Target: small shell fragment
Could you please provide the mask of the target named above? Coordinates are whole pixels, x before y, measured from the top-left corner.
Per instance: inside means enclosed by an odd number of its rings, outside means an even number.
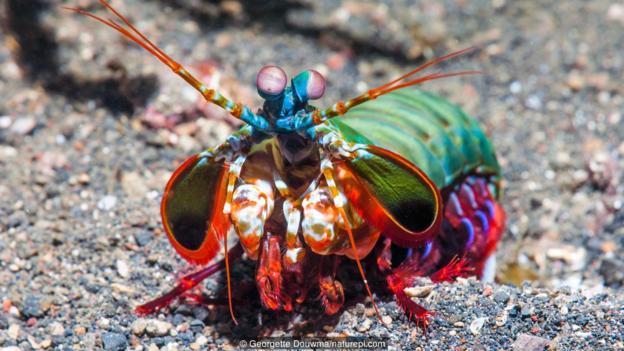
[[[410,297],[423,298],[427,297],[433,290],[435,286],[433,285],[428,285],[426,286],[420,286],[405,288],[404,291],[406,295]]]

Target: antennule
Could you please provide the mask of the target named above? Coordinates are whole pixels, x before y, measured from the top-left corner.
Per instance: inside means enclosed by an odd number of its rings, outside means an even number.
[[[310,112],[306,121],[302,123],[300,129],[302,130],[321,123],[331,118],[342,115],[352,108],[360,104],[396,90],[424,83],[428,81],[457,76],[469,75],[483,73],[475,70],[458,71],[446,73],[438,72],[419,77],[413,77],[418,73],[430,67],[464,54],[474,51],[477,47],[470,47],[443,56],[429,61],[409,72],[389,82],[375,88],[350,100],[344,102],[340,101],[331,107],[324,110],[317,110]]]
[[[199,91],[206,101],[221,107],[232,114],[235,117],[261,130],[268,129],[269,123],[263,117],[255,114],[247,107],[242,105],[227,98],[222,94],[214,90],[209,88],[197,79],[185,68],[166,54],[156,45],[152,42],[132,24],[129,20],[116,10],[105,0],[98,1],[117,18],[123,23],[119,23],[112,19],[106,19],[93,14],[81,9],[69,7],[64,7],[65,9],[91,18],[119,32],[125,37],[139,45],[170,68],[174,72]]]

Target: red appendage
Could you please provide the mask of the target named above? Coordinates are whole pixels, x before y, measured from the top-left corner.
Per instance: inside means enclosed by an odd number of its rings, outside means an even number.
[[[223,259],[218,262],[203,269],[197,272],[192,273],[180,279],[180,282],[173,289],[159,297],[145,304],[139,306],[135,308],[135,313],[142,315],[152,314],[163,308],[168,306],[176,299],[184,295],[184,293],[198,285],[200,282],[225,268],[225,260]],[[237,260],[242,254],[242,246],[237,245],[230,250],[228,255],[230,260]]]

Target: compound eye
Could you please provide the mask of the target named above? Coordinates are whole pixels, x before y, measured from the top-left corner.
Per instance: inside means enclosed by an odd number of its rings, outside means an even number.
[[[285,73],[280,67],[274,66],[265,66],[258,73],[256,82],[258,91],[261,95],[273,96],[281,94],[284,90],[286,86],[287,82],[287,78]]]
[[[308,70],[309,74],[308,78],[307,87],[306,87],[308,99],[313,100],[317,99],[323,96],[325,91],[326,85],[325,79],[322,74],[314,70]]]

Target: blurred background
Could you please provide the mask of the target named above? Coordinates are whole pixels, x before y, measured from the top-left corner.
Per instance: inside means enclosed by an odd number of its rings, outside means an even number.
[[[441,71],[479,69],[483,74],[426,83],[425,89],[441,94],[477,118],[485,127],[497,150],[505,181],[502,203],[508,214],[508,228],[499,248],[498,284],[523,296],[539,295],[525,289],[541,289],[550,300],[559,289],[587,298],[610,295],[612,300],[622,301],[624,228],[622,168],[624,164],[624,50],[624,1],[399,0],[395,1],[291,0],[287,1],[115,0],[110,2],[165,51],[223,94],[257,109],[261,104],[254,87],[256,71],[266,64],[278,64],[291,76],[309,67],[323,73],[329,83],[325,95],[316,105],[328,106],[339,99],[348,99],[414,68],[425,60],[473,45],[478,50],[440,66]],[[159,317],[167,331],[148,333],[132,331],[137,321],[130,308],[172,286],[177,271],[191,269],[174,254],[161,230],[158,206],[163,187],[175,166],[191,154],[219,143],[238,126],[235,120],[221,110],[204,104],[195,91],[148,53],[97,22],[62,9],[69,5],[107,16],[98,1],[1,0],[0,9],[0,296],[4,302],[0,320],[0,347],[79,349],[166,346],[234,347],[226,336],[233,326],[223,309],[181,305],[182,310]],[[292,325],[283,318],[268,330],[255,320],[256,305],[238,333],[269,335],[279,329],[292,334]],[[549,341],[560,331],[542,326],[538,322],[519,319],[516,328],[500,326],[504,345],[510,346],[519,330],[532,331],[536,323]],[[470,347],[496,341],[495,336],[474,340],[475,332],[458,326],[460,334],[436,344]],[[346,316],[330,320],[331,329],[363,334]],[[396,317],[406,336],[397,340],[423,341],[406,320]],[[491,324],[499,311],[482,310]],[[347,306],[356,317],[359,305]],[[464,296],[451,291],[448,299]],[[617,331],[601,328],[607,336]],[[464,293],[480,288],[470,285]],[[362,287],[354,283],[354,295]]]

